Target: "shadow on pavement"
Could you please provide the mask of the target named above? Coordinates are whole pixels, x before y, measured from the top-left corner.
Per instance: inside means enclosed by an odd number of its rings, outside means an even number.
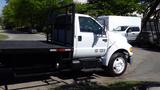
[[[101,76],[109,77],[109,75],[104,72],[96,72],[96,75],[91,72],[90,73],[80,72],[72,73],[74,72],[64,72],[59,74],[51,76],[44,76],[32,77],[20,78],[16,78],[7,83],[8,85],[16,84],[14,85],[19,84],[27,82],[32,83],[34,81],[38,82],[39,80],[41,83],[33,85],[27,86],[24,85],[23,87],[17,87],[13,89],[9,89],[11,90],[15,90],[28,89],[45,86],[53,86],[53,88],[51,87],[53,89],[48,89],[51,90],[85,90],[119,90],[153,90],[149,88],[160,88],[160,82],[152,82],[146,81],[148,82],[142,81],[124,81],[109,83],[103,83],[103,85],[99,83],[95,80],[97,76],[96,76],[97,74]],[[71,79],[73,80],[69,83],[64,80],[69,80],[67,79]],[[58,84],[62,83],[59,86]],[[57,85],[56,87],[55,89],[55,85]],[[4,88],[1,89],[5,90]],[[59,79],[56,79],[57,77]],[[55,76],[56,78],[54,78]]]
[[[155,44],[151,44],[147,43],[149,44],[145,43],[147,44],[139,43],[133,42],[135,43],[129,43],[134,47],[136,47],[141,48],[145,50],[156,52],[160,52],[160,46],[154,45]]]
[[[0,89],[5,90],[19,90],[26,89],[31,90],[29,89],[34,88],[46,86],[46,87],[50,85],[59,84],[57,83],[62,83],[64,82],[54,79],[50,78],[50,76],[40,76],[36,77],[29,77],[19,78],[15,78],[11,80],[12,79],[5,81],[1,81],[0,85],[1,83],[1,85]],[[13,85],[11,86],[15,88],[8,89],[8,87],[4,88],[6,87],[3,88],[2,86],[6,86],[4,85],[8,86],[9,85]],[[19,86],[21,87],[18,87]]]
[[[28,77],[14,78],[8,78],[8,80],[4,80],[0,82],[0,84],[1,86],[6,85],[12,85],[21,84],[28,83],[37,82],[41,82],[41,83],[37,85],[33,85],[35,84],[29,86],[17,87],[12,90],[27,89],[38,87],[46,86],[51,85],[55,85],[61,83],[66,84],[64,85],[68,85],[67,81],[66,83],[65,80],[70,79],[71,79],[76,82],[85,81],[91,81],[89,80],[94,79],[93,74],[89,73],[85,73],[79,72],[75,73],[71,72],[62,72],[64,73],[60,73],[52,76],[48,75],[37,76],[31,77],[33,76]],[[59,79],[51,78],[53,77],[57,77]],[[8,90],[4,88],[3,90]]]
[[[155,87],[154,88],[158,88],[160,87],[160,83],[156,82],[144,82],[128,81],[124,81],[122,82],[116,82],[111,84],[107,84],[107,82],[104,86],[104,84],[102,85],[95,82],[87,82],[73,83],[69,85],[64,85],[51,89],[52,90],[155,90],[151,88]],[[155,89],[157,90],[159,89]]]

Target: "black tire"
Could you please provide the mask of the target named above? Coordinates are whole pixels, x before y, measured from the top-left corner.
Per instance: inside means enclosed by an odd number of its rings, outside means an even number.
[[[127,66],[127,60],[125,56],[125,54],[121,53],[117,53],[113,54],[110,60],[108,65],[108,69],[107,69],[110,75],[113,76],[119,76],[123,74],[126,70]]]

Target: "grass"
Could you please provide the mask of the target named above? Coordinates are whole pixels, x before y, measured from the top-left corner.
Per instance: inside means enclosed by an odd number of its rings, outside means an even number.
[[[110,84],[106,87],[110,88],[107,90],[135,90],[135,88],[139,88],[144,82],[136,81],[124,81],[122,82],[118,82]]]
[[[6,35],[0,34],[0,40],[4,40],[8,38],[8,36]]]
[[[85,83],[77,84],[65,85],[50,89],[51,90],[141,90],[136,88],[140,88],[144,83],[145,82],[135,81],[123,81],[121,82],[116,82],[109,84],[104,85],[100,85],[96,83]]]

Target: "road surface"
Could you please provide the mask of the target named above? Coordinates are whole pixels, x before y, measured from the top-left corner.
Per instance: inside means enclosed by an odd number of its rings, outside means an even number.
[[[160,50],[149,50],[142,48],[134,47],[133,50],[134,50],[133,61],[132,65],[128,65],[127,72],[123,75],[119,77],[110,77],[106,75],[102,72],[95,73],[93,76],[95,81],[102,84],[113,81],[131,80],[138,81],[155,81],[159,82],[160,80]],[[54,78],[50,81],[53,83],[48,85],[46,82],[41,81],[37,81],[33,82],[25,83],[10,85],[9,84],[9,89],[15,89],[32,90],[46,90],[51,87],[54,86],[55,81],[57,81],[59,82],[58,85],[61,84],[72,83],[73,81],[72,79],[68,79],[64,80],[53,77]],[[20,34],[6,33],[2,33],[8,35],[10,38],[7,40],[45,40],[45,38],[44,34]],[[3,89],[3,86],[2,87]]]
[[[46,40],[46,36],[45,35],[41,33],[42,34],[34,34],[20,33],[22,34],[18,33],[17,34],[15,33],[2,33],[8,36],[10,37],[6,40]]]
[[[160,76],[159,78],[160,74],[160,52],[152,50],[143,49],[143,48],[134,47],[133,50],[134,50],[133,61],[132,65],[128,65],[127,72],[123,75],[119,77],[106,77],[108,76],[104,77],[105,76],[101,77],[102,81],[101,79],[100,82],[103,81],[101,82],[105,81],[103,79],[109,80],[113,81],[113,80],[117,81],[124,80],[125,82],[125,80],[129,81],[127,80],[142,81],[154,81],[159,82],[160,80]]]

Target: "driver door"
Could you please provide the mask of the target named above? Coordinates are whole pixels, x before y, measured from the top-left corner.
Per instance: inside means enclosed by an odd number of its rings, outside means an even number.
[[[79,17],[79,32],[77,33],[78,37],[76,40],[76,57],[97,57],[105,55],[105,54],[107,47],[107,39],[106,35],[102,35],[103,28],[96,22],[98,21],[96,21],[90,17]]]

